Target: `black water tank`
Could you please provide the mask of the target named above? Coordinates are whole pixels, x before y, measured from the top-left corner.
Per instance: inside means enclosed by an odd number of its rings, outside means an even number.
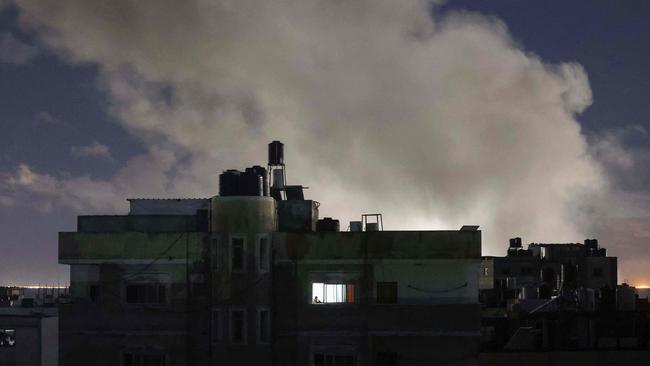
[[[231,169],[227,170],[220,174],[219,179],[219,196],[236,196],[241,195],[241,188],[240,190],[241,182],[241,177],[242,173],[237,170]]]
[[[274,141],[268,144],[268,161],[269,165],[284,165],[284,161],[283,144],[279,141]]]
[[[259,174],[252,168],[246,168],[245,172],[241,175],[241,182],[240,195],[247,196],[263,196],[263,177]]]
[[[584,242],[585,247],[588,249],[594,249],[594,250],[598,249],[598,240],[596,239],[585,239]]]
[[[340,230],[340,225],[339,220],[336,220],[329,217],[325,217],[325,218],[318,220],[316,224],[316,231],[319,232],[339,232]]]

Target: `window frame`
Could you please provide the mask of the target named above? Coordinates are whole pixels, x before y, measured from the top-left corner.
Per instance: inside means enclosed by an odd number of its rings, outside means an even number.
[[[247,266],[247,258],[246,253],[247,245],[246,234],[233,234],[229,236],[229,266],[230,272],[237,273],[241,273],[246,272]],[[234,268],[233,263],[234,265],[234,244],[233,240],[240,239],[242,240],[242,268]]]
[[[257,273],[270,273],[272,264],[271,255],[271,242],[269,234],[258,234],[256,238],[255,251],[255,257],[256,269]],[[265,240],[266,246],[264,252],[266,259],[264,262],[266,264],[266,268],[263,268],[263,263],[261,253],[262,240]]]
[[[248,334],[247,333],[247,309],[244,307],[234,307],[229,309],[229,343],[232,345],[247,345]],[[240,312],[243,314],[242,321],[242,341],[235,341],[233,338],[234,333],[233,328],[234,323],[233,320],[234,319],[233,314],[235,312]]]
[[[270,344],[272,339],[272,333],[271,328],[272,324],[271,317],[271,309],[267,306],[258,306],[256,310],[256,340],[257,344],[266,345]],[[266,311],[268,314],[266,325],[267,333],[267,339],[265,340],[262,339],[262,318],[261,314]]]
[[[318,282],[314,281],[310,282],[311,288],[310,292],[309,304],[319,306],[326,305],[330,306],[335,305],[353,305],[358,303],[358,295],[357,284],[353,281],[331,282],[333,281],[323,282]],[[326,302],[327,292],[326,286],[330,285],[339,286],[344,286],[343,291],[344,300],[339,302]],[[320,298],[321,302],[317,303],[314,302],[314,284],[323,284],[323,295],[321,299]],[[353,295],[350,300],[348,293],[350,286],[352,287]]]

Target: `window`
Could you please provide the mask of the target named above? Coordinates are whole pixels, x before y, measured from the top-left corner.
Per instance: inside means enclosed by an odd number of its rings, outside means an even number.
[[[270,310],[267,308],[259,308],[257,312],[257,342],[260,344],[266,344],[270,343],[271,336],[270,331]]]
[[[100,293],[99,289],[99,285],[95,284],[93,284],[88,286],[88,296],[91,302],[96,303],[100,302],[99,301]]]
[[[245,241],[243,237],[231,237],[231,271],[245,271]]]
[[[136,353],[132,352],[125,352],[123,355],[123,366],[165,366],[166,362],[165,355],[159,354]]]
[[[16,343],[16,333],[14,329],[0,329],[0,348],[5,347],[14,347]]]
[[[230,339],[231,343],[236,344],[246,344],[246,313],[244,309],[232,309],[230,312]]]
[[[260,236],[258,238],[256,252],[257,271],[261,273],[265,272],[269,272],[270,268],[270,249],[269,240],[267,236]]]
[[[502,270],[502,274],[506,276],[509,276],[511,272],[510,273],[510,268],[503,268]]]
[[[210,252],[211,258],[210,257],[211,262],[211,266],[213,269],[217,269],[220,267],[219,264],[219,255],[218,240],[214,237],[211,242]]]
[[[526,276],[530,276],[532,273],[532,269],[529,267],[521,267],[520,271],[521,275]]]
[[[603,277],[604,273],[603,269],[598,267],[593,269],[593,277]]]
[[[312,283],[312,304],[335,303],[355,303],[355,284],[333,283]]]
[[[213,343],[222,343],[222,326],[221,309],[212,309],[211,326],[211,334]]]
[[[396,304],[398,299],[397,292],[397,282],[377,282],[377,303],[382,304]]]
[[[398,366],[399,364],[399,358],[398,353],[394,352],[379,352],[377,355],[377,366]]]
[[[161,304],[166,303],[166,288],[164,285],[155,283],[156,284],[126,284],[126,303],[133,304]]]
[[[320,353],[314,353],[314,366],[352,366],[355,364],[353,355],[340,354]]]
[[[486,267],[484,267],[483,270],[483,276],[488,276],[489,274],[489,269]]]

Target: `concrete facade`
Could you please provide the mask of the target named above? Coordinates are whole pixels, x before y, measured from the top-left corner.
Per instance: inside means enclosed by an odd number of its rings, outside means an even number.
[[[59,262],[71,266],[71,304],[61,304],[60,359],[64,365],[114,365],[131,366],[145,361],[152,365],[417,365],[423,362],[439,364],[477,365],[480,329],[477,274],[480,262],[481,231],[442,231],[312,232],[313,225],[296,225],[296,232],[279,231],[279,205],[272,197],[212,197],[192,215],[179,214],[178,202],[169,212],[150,202],[125,216],[81,216],[77,232],[59,234]],[[313,301],[319,285],[323,290],[321,302]],[[308,220],[318,219],[312,208]],[[305,201],[308,207],[318,207],[311,201]],[[194,207],[201,200],[193,200],[189,206]]]

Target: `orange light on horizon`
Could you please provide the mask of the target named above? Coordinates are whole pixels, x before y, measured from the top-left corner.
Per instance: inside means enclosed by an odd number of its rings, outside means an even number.
[[[650,289],[650,285],[643,283],[644,284],[639,284],[633,287],[636,287],[638,289]]]

